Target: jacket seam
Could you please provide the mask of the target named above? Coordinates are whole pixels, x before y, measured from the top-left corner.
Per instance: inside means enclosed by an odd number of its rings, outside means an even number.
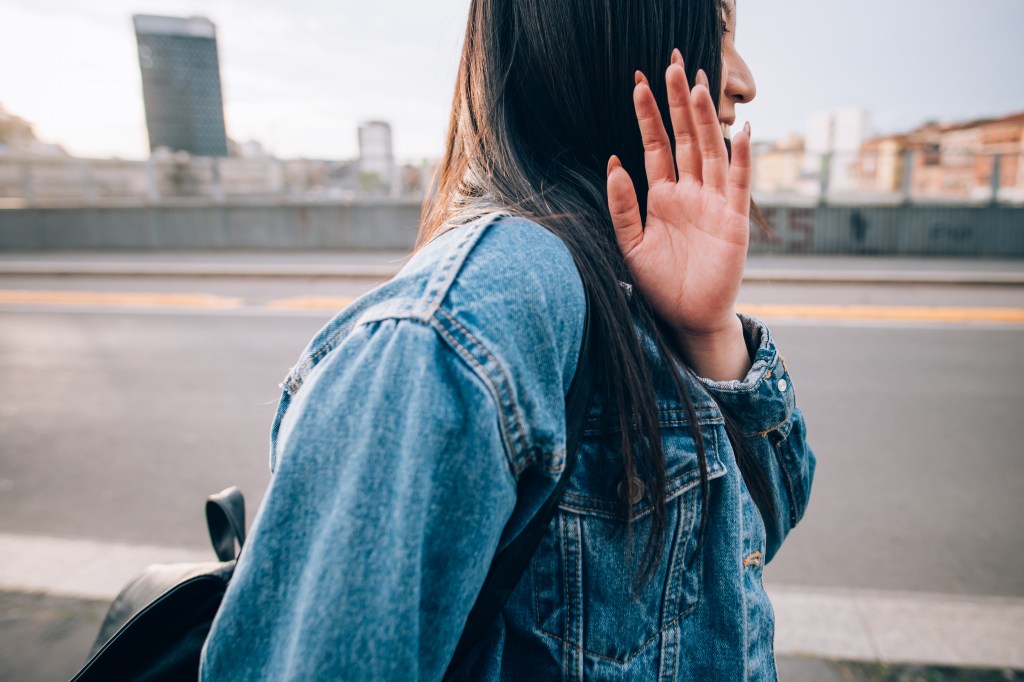
[[[445,341],[454,354],[466,365],[468,369],[481,379],[487,387],[489,395],[494,402],[494,406],[498,416],[502,439],[513,480],[517,480],[519,473],[514,465],[515,451],[507,423],[507,416],[502,408],[502,403],[498,395],[499,390],[492,378],[476,357],[460,343],[442,323],[435,317],[430,318],[434,323],[430,325]]]
[[[434,310],[438,309],[449,290],[454,279],[479,236],[483,234],[489,226],[510,214],[498,211],[486,214],[465,226],[462,234],[450,253],[446,255],[438,268],[429,278],[424,292],[404,314],[391,313],[371,320],[376,321],[384,319],[415,319],[421,322],[426,322]],[[309,370],[323,357],[334,349],[340,340],[362,324],[376,306],[372,306],[361,312],[355,321],[340,326],[320,347],[317,351],[301,359],[290,371],[283,384],[292,396],[300,389]]]
[[[569,501],[564,501],[559,503],[559,508],[571,513],[593,517],[598,517],[608,520],[622,520],[622,514],[591,506],[583,506],[579,504],[573,504]],[[666,502],[672,501],[696,488],[699,484],[699,478],[688,482],[668,492],[666,496]],[[727,471],[724,466],[708,470],[708,481],[715,480],[726,475]],[[650,514],[651,509],[647,507],[638,511],[634,519],[642,518]],[[566,491],[563,497],[563,501],[566,496],[578,499],[582,497]],[[589,499],[609,505],[608,500],[599,500],[595,498],[581,498]],[[681,476],[673,480],[678,480]]]
[[[788,433],[786,438],[780,439],[777,445],[773,447],[774,454],[777,464],[781,470],[784,483],[788,494],[790,529],[796,526],[799,520],[797,516],[796,501],[791,473],[787,459],[783,450],[783,443],[789,438]],[[769,445],[771,446],[770,438]]]
[[[527,450],[522,416],[514,398],[511,380],[507,369],[482,342],[447,311],[442,308],[436,308],[434,318],[443,329],[446,321],[454,326],[467,343],[485,357],[491,369],[475,357],[470,349],[464,348],[462,344],[456,343],[488,377],[494,388],[499,410],[502,414],[505,433],[512,448],[510,455],[514,473],[517,477],[528,464],[525,457],[519,455]],[[446,330],[453,342],[455,335]]]

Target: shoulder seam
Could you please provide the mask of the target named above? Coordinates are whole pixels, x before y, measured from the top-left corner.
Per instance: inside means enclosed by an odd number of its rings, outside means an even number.
[[[430,324],[467,368],[479,377],[487,387],[496,408],[509,466],[516,481],[529,463],[527,458],[519,455],[527,450],[523,420],[512,394],[511,381],[507,374],[507,369],[487,348],[484,344],[443,308],[437,307],[431,317]],[[506,404],[511,406],[510,416],[505,408]]]
[[[512,215],[506,211],[496,211],[487,214],[466,226],[461,228],[465,233],[449,255],[445,259],[442,265],[432,274],[423,297],[425,308],[422,312],[424,321],[428,319],[441,305],[449,289],[461,270],[467,258],[488,228],[502,219]]]

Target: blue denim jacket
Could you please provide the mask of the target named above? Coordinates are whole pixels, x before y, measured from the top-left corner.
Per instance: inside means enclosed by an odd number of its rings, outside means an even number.
[[[394,279],[368,293],[336,316],[314,337],[287,378],[271,435],[272,480],[202,654],[203,680],[438,680],[442,676],[496,550],[515,537],[553,487],[565,463],[565,394],[574,374],[582,331],[584,296],[578,272],[564,243],[533,221],[497,212],[443,234],[419,251]],[[655,374],[665,455],[668,538],[653,581],[636,584],[630,554],[639,559],[649,517],[646,498],[639,500],[632,548],[627,548],[619,489],[620,455],[597,447],[602,406],[594,404],[574,473],[551,526],[503,612],[457,677],[470,680],[775,680],[772,609],[761,584],[761,569],[805,510],[815,464],[789,375],[765,325],[742,317],[754,364],[743,381],[691,382],[706,453],[711,505],[702,509],[697,459],[685,412],[674,396],[666,362],[647,344]],[[769,475],[778,514],[762,519],[740,475],[718,404],[736,414],[747,444]],[[696,543],[701,514],[709,515],[703,550]]]

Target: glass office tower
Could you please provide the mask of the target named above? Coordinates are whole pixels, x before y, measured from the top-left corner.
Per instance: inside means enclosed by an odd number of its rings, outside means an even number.
[[[198,17],[181,18],[147,15],[134,15],[133,20],[137,39],[147,126],[151,151],[163,147],[200,156],[227,156],[227,147],[215,26],[209,19]]]

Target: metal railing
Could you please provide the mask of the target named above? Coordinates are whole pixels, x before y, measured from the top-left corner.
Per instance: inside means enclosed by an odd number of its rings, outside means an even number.
[[[342,161],[262,158],[168,157],[140,161],[51,157],[15,157],[0,155],[0,206],[25,207],[55,205],[112,205],[193,204],[254,201],[307,201],[344,203],[366,198],[422,196],[422,178],[429,180],[429,173],[421,168],[397,167],[394,178],[382,179],[374,174],[361,173],[356,161]]]
[[[164,157],[140,161],[26,157],[0,156],[0,205],[13,206],[203,203],[243,201],[351,202],[370,197],[421,198],[432,173],[426,163],[416,168],[399,168],[391,180],[361,174],[356,161],[292,160],[253,158]],[[1024,154],[1019,148],[989,153],[936,149],[815,153],[796,150],[754,148],[753,183],[755,198],[765,203],[810,204],[895,204],[908,202],[974,204],[994,203],[1024,204]]]
[[[753,190],[756,197],[772,202],[784,201],[802,203],[841,204],[890,204],[907,202],[973,204],[986,203],[1024,204],[1024,150],[1012,147],[1005,150],[978,153],[961,150],[926,149],[812,153],[799,150],[755,149],[753,159]]]

